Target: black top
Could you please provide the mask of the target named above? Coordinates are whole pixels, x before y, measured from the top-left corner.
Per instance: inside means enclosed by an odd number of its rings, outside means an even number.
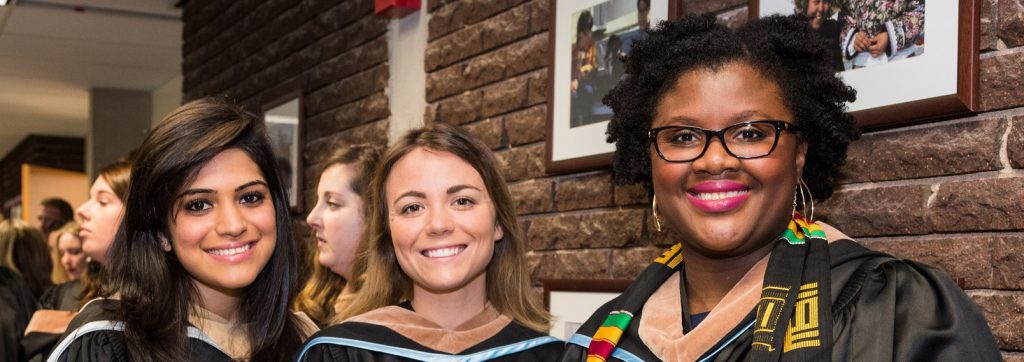
[[[40,300],[40,310],[51,310],[78,311],[80,298],[82,295],[82,288],[79,280],[75,280],[51,286],[47,288]],[[26,357],[31,361],[43,361],[45,358],[55,346],[61,335],[57,334],[36,331],[27,333],[24,337],[21,342]]]
[[[450,354],[426,347],[384,326],[360,322],[347,322],[324,329],[310,338],[300,353],[299,361],[379,361],[384,362],[441,360],[450,361],[556,361],[563,351],[564,344],[556,338],[533,331],[518,324],[513,321],[493,336],[456,354]]]
[[[36,308],[36,302],[25,281],[19,274],[6,267],[0,266],[0,316],[0,360],[7,361],[19,361],[23,359],[23,353],[20,346],[21,339],[30,319]]]
[[[117,306],[118,301],[109,299],[99,299],[88,303],[71,322],[67,330],[48,359],[49,362],[64,361],[132,361],[123,332],[123,323],[116,320],[113,312]],[[188,332],[188,354],[186,361],[231,361],[231,358],[217,347],[211,339],[196,328],[189,325]]]
[[[1000,361],[1001,357],[989,328],[976,307],[958,286],[940,270],[926,265],[871,251],[849,240],[840,240],[829,244],[832,311],[834,323],[832,361]],[[732,331],[702,356],[700,360],[717,361],[740,361],[749,359],[756,310],[752,310]],[[562,361],[585,361],[591,336],[603,322],[616,300],[613,300],[597,311],[568,342]],[[609,360],[622,361],[659,361],[638,336],[637,327],[640,323],[633,322],[618,342],[618,347]],[[643,317],[637,314],[634,321]]]

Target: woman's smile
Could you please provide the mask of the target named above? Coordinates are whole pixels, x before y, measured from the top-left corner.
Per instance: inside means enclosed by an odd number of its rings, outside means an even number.
[[[703,181],[696,184],[687,190],[687,198],[689,202],[702,211],[709,213],[725,213],[736,209],[742,206],[749,196],[750,187],[742,183],[726,180],[718,181]]]

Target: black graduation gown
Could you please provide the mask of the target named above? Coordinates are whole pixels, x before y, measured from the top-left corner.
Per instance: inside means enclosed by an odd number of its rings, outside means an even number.
[[[51,362],[78,361],[132,361],[122,329],[123,325],[114,316],[117,300],[99,299],[88,303],[71,322],[66,333],[62,336],[47,361]],[[207,336],[193,326],[188,327],[188,354],[186,361],[233,361],[230,357],[224,352]]]
[[[840,240],[829,244],[833,329],[832,361],[1000,361],[1001,357],[990,330],[977,308],[950,278],[936,268],[869,250],[849,240]],[[699,361],[749,361],[756,309],[701,357]],[[568,342],[562,361],[585,361],[591,337],[600,326],[614,304],[614,299],[597,311]],[[638,321],[643,317],[637,314],[618,344],[609,361],[659,361],[638,336]]]
[[[556,361],[561,354],[564,346],[562,341],[526,328],[514,322],[510,323],[493,336],[456,354],[441,352],[422,345],[384,326],[360,322],[346,322],[322,330],[310,338],[300,353],[299,360],[308,362],[321,361],[377,361],[382,362],[415,361]]]
[[[21,276],[9,268],[0,266],[0,316],[0,358],[4,361],[19,361],[24,357],[20,345],[22,335],[29,322],[30,318],[36,307],[36,300],[29,290],[25,281]]]
[[[78,310],[79,299],[82,295],[82,288],[80,280],[76,280],[51,286],[44,293],[40,300],[40,310],[53,310],[74,311]],[[42,361],[50,352],[56,344],[61,335],[59,334],[34,331],[25,335],[21,343],[27,357],[31,358],[31,361]]]

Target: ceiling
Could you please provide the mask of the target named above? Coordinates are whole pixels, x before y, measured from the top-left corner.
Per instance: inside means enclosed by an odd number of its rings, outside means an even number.
[[[167,83],[180,74],[182,35],[181,10],[175,6],[182,0],[11,0],[7,6],[0,7],[0,159],[29,134],[85,137],[89,118],[89,89],[95,87],[151,91]]]

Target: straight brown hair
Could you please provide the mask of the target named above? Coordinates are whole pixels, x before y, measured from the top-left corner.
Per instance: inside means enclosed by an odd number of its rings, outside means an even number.
[[[412,283],[397,262],[388,222],[388,207],[385,192],[386,182],[394,165],[407,154],[418,148],[450,153],[466,161],[481,175],[490,198],[494,202],[497,222],[504,231],[504,237],[495,244],[493,257],[487,268],[486,282],[487,297],[496,310],[510,317],[518,323],[532,330],[546,333],[549,327],[550,315],[530,296],[529,277],[527,270],[525,239],[506,183],[493,154],[488,148],[459,129],[445,124],[438,124],[433,127],[412,130],[399,139],[385,154],[370,183],[369,204],[370,211],[366,230],[355,265],[355,269],[365,271],[363,277],[352,281],[358,285],[365,284],[373,288],[361,288],[355,299],[339,316],[344,319],[386,306],[399,304],[412,298]]]

